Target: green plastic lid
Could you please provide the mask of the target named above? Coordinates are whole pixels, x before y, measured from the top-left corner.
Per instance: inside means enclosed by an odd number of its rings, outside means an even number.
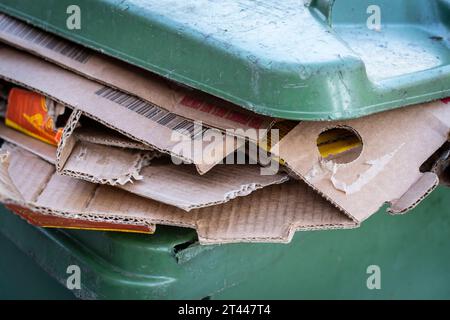
[[[163,76],[230,101],[259,113],[281,118],[313,120],[328,120],[353,118],[394,108],[450,96],[450,0],[242,0],[0,0],[0,10],[69,39],[144,68]],[[80,30],[73,22],[79,12]]]

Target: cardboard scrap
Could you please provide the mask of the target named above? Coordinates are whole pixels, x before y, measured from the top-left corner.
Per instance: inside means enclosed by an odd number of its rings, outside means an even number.
[[[209,244],[239,242],[289,242],[296,230],[305,230],[347,228],[357,227],[357,223],[331,205],[305,184],[298,181],[290,181],[286,183],[273,185],[255,192],[245,197],[238,197],[224,204],[206,208],[195,209],[188,213],[175,207],[141,197],[111,186],[94,184],[70,177],[55,174],[52,165],[25,150],[5,143],[1,151],[0,182],[0,195],[3,202],[23,207],[37,213],[53,216],[134,225],[146,225],[159,224],[195,228],[198,232],[200,244]]]
[[[138,98],[87,79],[43,60],[34,57],[28,54],[0,44],[0,78],[43,94],[55,101],[80,111],[87,116],[111,128],[132,139],[147,145],[156,150],[167,153],[188,163],[194,163],[200,174],[204,174],[230,154],[245,144],[245,140],[222,132],[218,130],[198,125],[192,121],[161,109],[155,105]]]
[[[10,16],[0,13],[0,40],[10,45],[34,54],[88,78],[139,97],[168,111],[189,119],[203,122],[209,126],[224,130],[231,129],[269,129],[274,120],[269,117],[262,116],[238,107],[232,104],[199,92],[195,92],[169,82],[154,74],[93,51],[29,25]]]
[[[106,139],[100,144],[84,141],[80,141],[73,133],[78,125],[82,113],[76,109],[71,115],[63,131],[61,140],[58,146],[57,155],[56,167],[59,172],[63,174],[82,179],[95,183],[115,185],[123,185],[127,183],[142,179],[140,171],[146,163],[158,155],[158,153],[136,149],[125,148],[121,147],[107,146],[108,144],[119,145],[127,145],[127,140],[123,138],[114,143],[114,136],[105,137],[107,133],[103,134]],[[99,140],[99,135],[94,135],[94,139],[86,139],[89,140]]]
[[[447,140],[450,129],[450,107],[441,101],[376,114],[368,117],[346,121],[320,122],[302,122],[283,139],[274,150],[274,153],[285,161],[288,168],[337,207],[360,223],[378,210],[386,202],[390,203],[392,213],[404,213],[414,207],[440,183],[437,175],[431,172],[421,173],[419,167]],[[338,164],[332,160],[328,161],[321,157],[316,144],[317,138],[322,131],[338,127],[343,127],[355,131],[361,137],[363,145],[361,153],[357,159],[350,163]]]

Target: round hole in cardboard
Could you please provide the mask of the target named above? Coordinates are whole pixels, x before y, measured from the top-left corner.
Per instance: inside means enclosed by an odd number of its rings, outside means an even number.
[[[317,138],[317,144],[318,150],[322,158],[332,161],[338,164],[347,164],[356,160],[362,152],[363,144],[361,137],[353,128],[345,126],[340,126],[324,130]]]

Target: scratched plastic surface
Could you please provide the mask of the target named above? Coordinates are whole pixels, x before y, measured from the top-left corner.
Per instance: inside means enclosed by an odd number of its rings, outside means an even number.
[[[72,40],[152,71],[168,78],[223,98],[260,113],[282,118],[313,120],[346,119],[450,96],[450,0],[257,0],[0,0],[0,10]],[[66,23],[68,16],[66,10],[69,5],[78,5],[81,10],[81,30],[68,30]],[[377,6],[380,10],[380,25],[373,24],[376,20]]]

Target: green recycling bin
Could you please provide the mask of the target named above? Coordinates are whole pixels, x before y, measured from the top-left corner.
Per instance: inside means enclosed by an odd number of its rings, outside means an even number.
[[[144,0],[0,0],[0,11],[11,15],[71,40],[154,72],[162,76],[225,99],[257,112],[275,117],[299,120],[333,120],[354,118],[398,107],[436,100],[450,95],[450,0],[249,0]]]
[[[154,235],[142,235],[106,232],[42,229],[30,225],[5,209],[0,214],[1,249],[6,251],[0,264],[0,298],[66,298],[74,297],[90,299],[322,299],[450,299],[450,293],[450,241],[448,237],[450,230],[450,200],[447,189],[441,187],[413,211],[403,216],[390,216],[382,210],[367,221],[359,229],[350,230],[298,232],[290,244],[233,244],[214,246],[198,246],[194,230],[161,226]],[[80,269],[80,287],[73,289],[70,284],[72,273],[71,265]]]

